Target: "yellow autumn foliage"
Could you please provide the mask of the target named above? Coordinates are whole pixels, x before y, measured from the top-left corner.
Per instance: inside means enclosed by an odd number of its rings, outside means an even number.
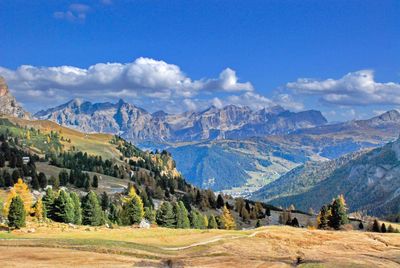
[[[26,213],[30,213],[33,200],[33,198],[28,186],[21,178],[19,178],[17,183],[14,184],[13,188],[11,188],[9,195],[8,193],[7,199],[4,205],[4,214],[8,216],[9,207],[13,198],[18,195],[20,196],[24,203],[24,206]]]

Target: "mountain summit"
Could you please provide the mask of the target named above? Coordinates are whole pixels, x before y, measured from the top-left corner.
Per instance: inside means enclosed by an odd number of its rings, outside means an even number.
[[[214,106],[199,112],[187,112],[179,114],[170,114],[160,111],[152,114],[143,109],[120,100],[116,103],[94,103],[77,100],[73,100],[65,104],[43,111],[38,112],[35,116],[41,119],[48,119],[65,126],[74,127],[86,132],[100,132],[118,134],[125,138],[135,142],[148,141],[162,141],[177,142],[211,140],[227,138],[238,138],[269,135],[273,134],[288,133],[298,129],[323,125],[328,122],[319,111],[305,111],[296,113],[285,110],[280,106],[253,112],[249,107],[230,105],[220,108]]]
[[[5,80],[4,78],[0,76],[0,115],[8,115],[12,116],[26,119],[30,119],[31,115],[23,109],[23,108],[16,100],[9,90]]]

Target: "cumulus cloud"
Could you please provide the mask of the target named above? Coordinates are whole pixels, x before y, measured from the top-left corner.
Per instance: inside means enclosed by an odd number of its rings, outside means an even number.
[[[93,96],[108,98],[117,97],[123,98],[146,97],[160,100],[181,99],[189,99],[200,94],[217,92],[228,93],[252,92],[253,88],[250,82],[241,83],[233,70],[228,68],[222,71],[217,78],[206,78],[195,80],[189,77],[176,65],[153,59],[141,57],[130,63],[99,63],[86,68],[80,68],[72,66],[44,67],[39,67],[28,65],[23,65],[14,70],[0,67],[0,75],[4,77],[15,94],[22,99],[27,97],[44,99],[56,95],[67,98]],[[186,107],[195,107],[187,103]]]
[[[322,101],[329,103],[341,105],[370,105],[374,104],[387,105],[400,104],[400,84],[392,82],[383,83],[374,81],[374,72],[371,70],[361,70],[359,71],[349,73],[339,79],[333,79],[319,80],[315,79],[301,78],[294,82],[287,83],[287,88],[291,89],[300,94],[311,95],[315,95],[320,97]]]
[[[85,20],[88,12],[89,12],[91,8],[87,5],[79,3],[75,3],[70,5],[69,5],[68,9],[64,11],[57,11],[53,13],[53,17],[57,19],[64,19],[71,22],[75,22],[79,21],[81,22]]]

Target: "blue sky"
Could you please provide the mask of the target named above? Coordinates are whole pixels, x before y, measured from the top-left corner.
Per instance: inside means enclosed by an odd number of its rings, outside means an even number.
[[[231,103],[251,106],[255,109],[264,106],[279,104],[293,110],[312,109],[322,110],[330,120],[341,120],[368,116],[400,106],[400,1],[293,1],[240,1],[230,0],[168,1],[136,0],[70,1],[37,1],[0,0],[0,74],[6,78],[14,94],[31,111],[60,104],[73,97],[80,97],[95,101],[114,100],[120,97],[149,110],[165,109],[172,112],[190,109],[200,109],[211,104],[224,105]],[[99,63],[116,63],[113,65],[96,65]]]

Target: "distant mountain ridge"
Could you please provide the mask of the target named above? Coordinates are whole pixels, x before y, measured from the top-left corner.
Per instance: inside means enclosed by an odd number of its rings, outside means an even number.
[[[319,111],[310,110],[296,113],[285,110],[279,106],[253,112],[249,107],[230,105],[220,108],[213,106],[203,111],[197,112],[192,111],[179,114],[168,114],[160,110],[152,114],[143,109],[127,103],[122,100],[116,103],[93,103],[76,99],[60,106],[36,113],[35,117],[54,121],[64,126],[73,127],[86,132],[100,132],[118,134],[125,138],[135,142],[146,141],[169,142],[181,142],[211,140],[229,138],[242,138],[275,134],[289,133],[298,129],[323,125],[328,122]]]
[[[339,194],[344,194],[349,206],[350,211],[364,211],[373,215],[383,215],[400,213],[400,139],[383,146],[366,152],[349,155],[338,160],[332,160],[328,162],[309,164],[299,167],[284,175],[274,182],[264,187],[252,195],[252,198],[259,200],[264,200],[276,205],[287,206],[295,203],[297,208],[302,209],[312,208],[317,211],[323,205]]]

